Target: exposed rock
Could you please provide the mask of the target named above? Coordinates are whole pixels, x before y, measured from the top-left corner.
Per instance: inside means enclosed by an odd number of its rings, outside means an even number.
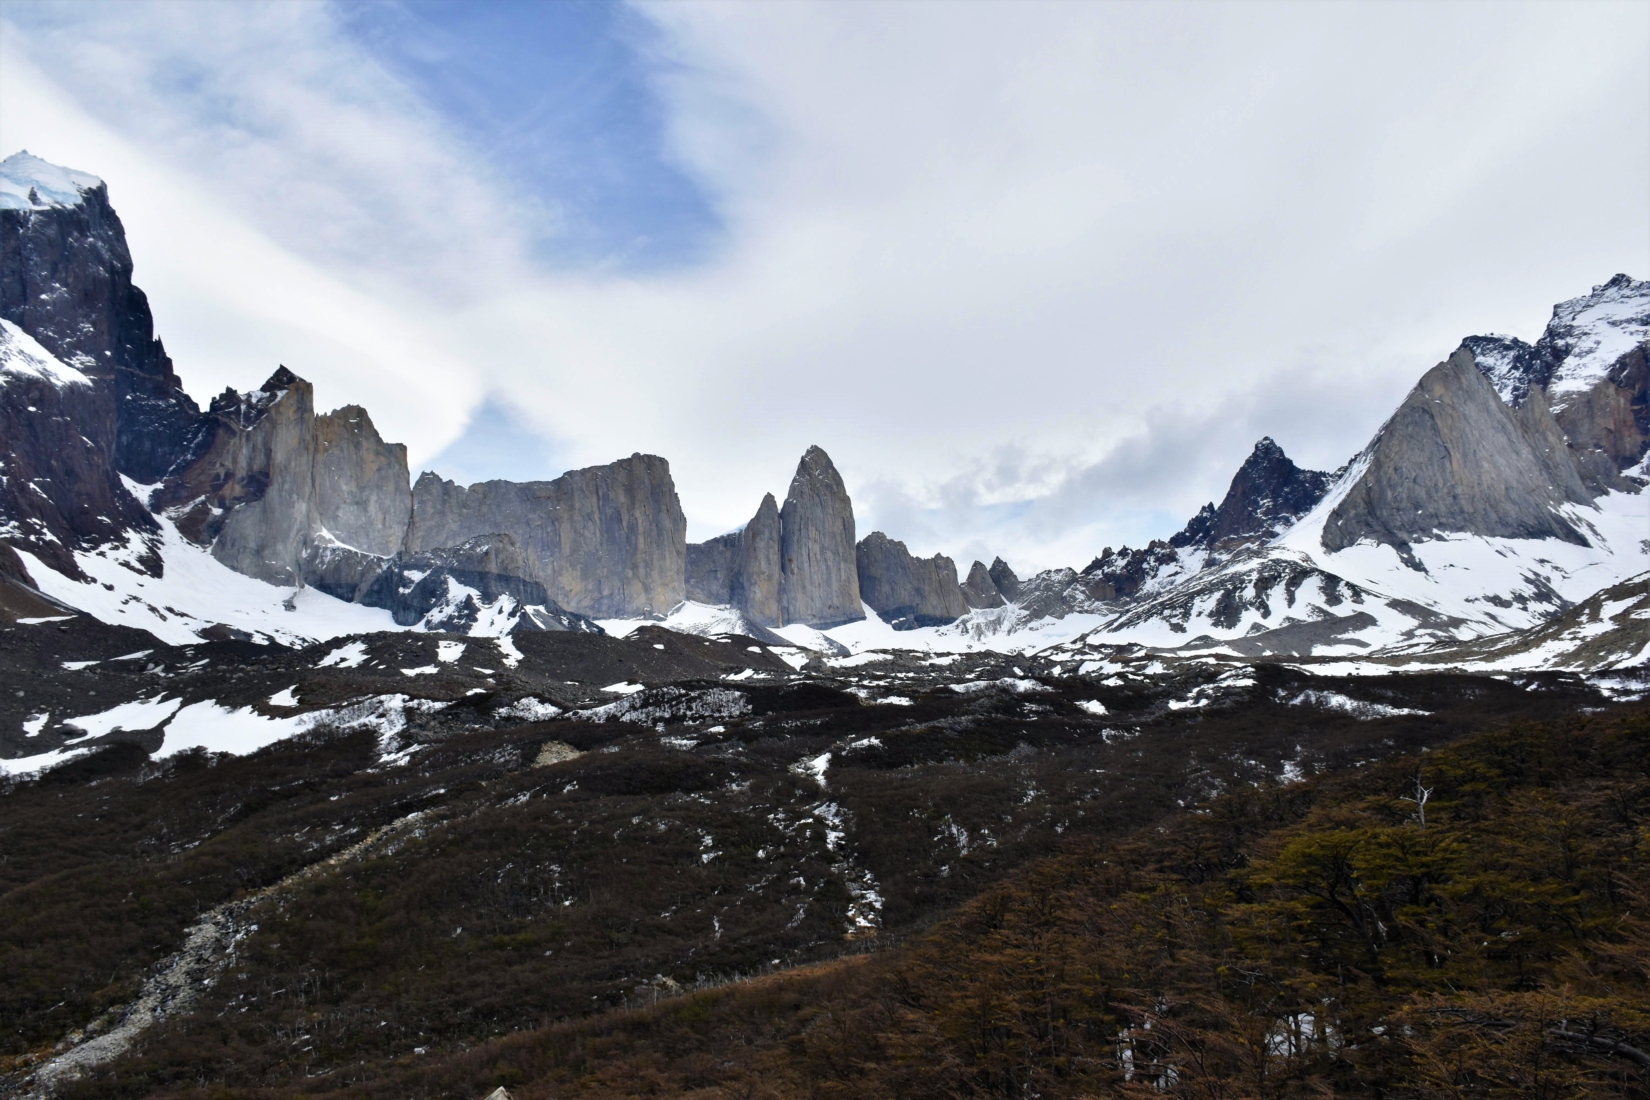
[[[405,445],[384,443],[365,409],[351,405],[315,418],[313,471],[314,491],[314,522],[338,542],[373,555],[386,556],[401,550],[411,516],[412,499]]]
[[[986,566],[977,559],[972,565],[969,573],[962,585],[963,598],[969,607],[978,609],[1004,606],[1005,599],[994,583]]]
[[[73,578],[84,577],[72,553],[155,533],[154,520],[117,477],[112,461],[113,413],[101,384],[60,361],[10,321],[0,321],[0,440],[0,538],[39,557],[46,565]],[[161,568],[160,559],[138,542],[140,556],[134,564],[157,576]]]
[[[686,548],[686,598],[701,603],[736,607],[753,624],[760,626],[780,625],[780,515],[772,494],[766,494],[755,516],[741,529]]]
[[[662,617],[683,600],[686,563],[685,521],[665,459],[638,454],[611,464],[573,471],[549,482],[489,481],[465,488],[426,471],[413,487],[414,507],[405,545],[412,552],[457,545],[474,536],[502,532],[519,542],[525,561],[525,578],[542,583],[550,599],[574,612],[595,617]]]
[[[996,557],[993,562],[988,572],[994,585],[1004,598],[1012,602],[1016,600],[1020,587],[1020,581],[1011,568],[1002,558]]]
[[[1556,463],[1476,367],[1473,351],[1464,346],[1425,375],[1354,465],[1356,479],[1324,524],[1323,545],[1337,551],[1366,538],[1395,547],[1453,532],[1511,538],[1556,538],[1584,544],[1585,540],[1556,510],[1565,503],[1590,503],[1591,497],[1573,466]]]
[[[143,484],[157,483],[184,449],[199,410],[183,390],[160,341],[156,340],[146,295],[132,284],[132,262],[121,222],[110,204],[107,186],[94,177],[53,166],[24,152],[0,160],[0,175],[37,198],[25,208],[0,208],[0,317],[17,324],[57,358],[90,376],[100,400],[78,423],[79,432],[110,453],[116,470]],[[59,180],[65,185],[55,192],[44,180]]]
[[[781,513],[781,613],[784,623],[802,623],[823,629],[864,618],[857,575],[854,515],[845,486],[826,452],[815,445],[802,456]]]
[[[390,556],[371,554],[327,539],[323,533],[316,533],[305,548],[301,565],[302,580],[304,584],[346,602],[359,602],[360,596],[390,562]]]
[[[946,625],[967,613],[968,609],[952,560],[942,555],[927,559],[914,558],[903,543],[891,539],[881,532],[874,532],[856,545],[856,560],[861,599],[886,622],[898,629]]]
[[[1463,342],[1473,352],[1478,367],[1508,404],[1521,410],[1531,392],[1543,393],[1558,426],[1572,446],[1572,457],[1586,484],[1594,491],[1631,487],[1618,474],[1643,458],[1650,445],[1650,373],[1645,364],[1650,351],[1650,282],[1619,274],[1586,295],[1557,304],[1543,335],[1533,346],[1508,336],[1474,336]]]
[[[314,423],[312,386],[281,366],[258,391],[242,395],[230,389],[213,400],[207,414],[201,419],[188,452],[152,499],[151,506],[168,511],[186,538],[211,546],[213,555],[234,570],[277,584],[301,584],[304,554],[312,529]]]
[[[1154,540],[1145,547],[1137,550],[1126,547],[1114,552],[1109,546],[1082,571],[1079,577],[1091,599],[1104,603],[1135,597],[1167,573],[1179,573],[1181,564],[1179,553],[1169,543],[1162,540]]]
[[[358,603],[387,609],[399,625],[423,624],[429,630],[466,633],[485,616],[502,621],[520,615],[515,630],[559,630],[602,633],[601,628],[587,617],[568,612],[551,601],[540,583],[522,578],[527,561],[516,541],[507,534],[492,534],[471,539],[459,546],[395,556],[359,594]]]
[[[1219,507],[1208,505],[1180,532],[1167,541],[1175,548],[1198,547],[1221,553],[1278,536],[1319,502],[1335,478],[1332,474],[1299,468],[1270,437],[1261,438],[1234,477]]]
[[[0,542],[0,622],[13,622],[21,618],[55,617],[74,613],[39,592],[14,550],[4,542]]]

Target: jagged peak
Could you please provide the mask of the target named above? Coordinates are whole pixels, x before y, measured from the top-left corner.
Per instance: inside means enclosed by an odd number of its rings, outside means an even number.
[[[91,174],[53,164],[23,149],[0,161],[0,209],[35,210],[72,207],[81,204],[86,193],[105,186],[103,180]]]

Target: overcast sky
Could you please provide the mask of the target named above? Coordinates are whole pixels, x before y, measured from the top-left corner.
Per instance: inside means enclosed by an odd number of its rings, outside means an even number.
[[[1302,464],[1332,469],[1361,447],[1418,377],[1469,334],[1496,331],[1536,339],[1553,306],[1622,271],[1650,277],[1650,4],[787,3],[713,4],[6,4],[0,5],[0,156],[20,149],[106,178],[164,340],[192,394],[253,388],[281,362],[314,382],[320,407],[364,403],[387,438],[408,443],[413,464],[462,480],[545,478],[641,450],[669,458],[694,540],[737,526],[769,490],[782,497],[801,451],[820,443],[845,474],[862,533],[881,528],[919,552],[1079,567],[1102,548],[1168,535],[1224,487],[1257,438],[1270,434]]]

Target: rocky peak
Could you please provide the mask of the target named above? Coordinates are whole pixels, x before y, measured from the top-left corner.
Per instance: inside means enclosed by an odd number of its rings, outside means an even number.
[[[1197,547],[1219,552],[1277,537],[1321,500],[1333,479],[1333,474],[1299,468],[1270,436],[1259,440],[1232,480],[1220,506],[1206,505],[1181,532],[1167,540],[1175,548]]]
[[[781,512],[781,609],[784,623],[801,623],[823,628],[865,618],[859,595],[854,516],[845,485],[825,450],[812,445],[801,459]]]
[[[964,599],[968,606],[978,609],[998,607],[1003,606],[1006,602],[1003,595],[996,586],[987,567],[983,562],[975,560],[962,586]]]
[[[1015,601],[1020,591],[1021,582],[1007,562],[997,556],[988,570],[988,574],[993,584],[1003,597],[1011,602]]]
[[[1553,454],[1549,445],[1556,433],[1535,419],[1545,412],[1545,405],[1527,401],[1523,417],[1507,406],[1477,367],[1471,348],[1463,347],[1424,376],[1354,464],[1350,475],[1354,480],[1326,520],[1321,540],[1328,550],[1340,550],[1364,539],[1399,547],[1453,533],[1510,538],[1556,538],[1585,545],[1582,535],[1557,510],[1566,503],[1590,503],[1592,498],[1567,454]]]

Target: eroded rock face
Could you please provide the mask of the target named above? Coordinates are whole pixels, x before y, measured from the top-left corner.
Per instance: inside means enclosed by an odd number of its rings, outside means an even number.
[[[755,516],[741,529],[686,548],[686,591],[688,600],[715,605],[727,605],[739,609],[751,623],[760,626],[780,626],[780,516],[772,494],[766,494]]]
[[[927,559],[914,558],[903,543],[891,539],[881,532],[874,532],[856,545],[856,558],[861,600],[897,630],[946,625],[967,613],[968,609],[952,560],[942,555]]]
[[[989,569],[988,573],[994,585],[1004,598],[1012,602],[1017,598],[1020,588],[1020,581],[1010,566],[1002,558],[996,557]]]
[[[347,406],[315,418],[313,471],[315,523],[338,542],[373,555],[387,556],[398,552],[404,542],[413,507],[405,444],[384,443],[364,408]]]
[[[566,630],[602,634],[601,628],[587,617],[567,612],[552,601],[540,583],[523,578],[528,561],[513,537],[497,533],[473,538],[456,547],[396,555],[359,594],[357,601],[367,606],[386,608],[399,625],[423,624],[430,630],[466,633],[487,615],[505,618],[520,613],[517,630]]]
[[[173,518],[183,536],[212,548],[213,556],[234,570],[276,584],[301,584],[303,559],[312,529],[314,426],[312,385],[281,366],[259,390],[244,395],[229,389],[215,399],[197,426],[190,447],[150,503]]]
[[[813,446],[803,455],[781,511],[781,575],[780,598],[781,613],[784,623],[802,623],[822,629],[864,619],[857,574],[855,528],[851,502],[839,474],[823,449]]]
[[[1334,479],[1333,474],[1299,468],[1269,436],[1260,440],[1234,477],[1219,507],[1208,505],[1180,532],[1167,541],[1176,548],[1199,547],[1219,553],[1276,537],[1319,503]]]
[[[113,414],[103,384],[61,362],[10,322],[0,322],[0,463],[0,536],[67,576],[84,577],[72,553],[154,534],[157,528],[147,509],[127,491],[113,468]],[[143,552],[138,566],[157,576],[162,564],[153,552]]]
[[[525,577],[543,585],[551,601],[576,613],[596,617],[662,617],[683,600],[686,565],[686,524],[665,459],[638,454],[611,464],[573,471],[549,482],[484,482],[465,488],[426,471],[413,487],[413,514],[404,546],[410,553],[458,545],[478,535],[506,532],[519,544],[525,560]]]
[[[1585,295],[1558,304],[1541,338],[1532,345],[1508,336],[1474,336],[1463,342],[1506,403],[1521,410],[1532,393],[1540,393],[1569,445],[1574,463],[1590,490],[1632,489],[1620,473],[1639,462],[1650,447],[1650,282],[1619,274]]]
[[[22,152],[0,161],[0,173],[23,182],[47,172],[78,182],[69,193],[34,192],[38,201],[26,209],[0,209],[0,316],[20,326],[54,356],[90,376],[100,399],[96,409],[84,408],[79,431],[110,452],[116,470],[143,484],[157,483],[183,451],[200,410],[184,392],[161,343],[154,338],[152,318],[145,294],[132,283],[133,264],[121,223],[110,203],[107,187],[95,177],[58,168]]]
[[[993,581],[987,568],[983,562],[977,560],[972,564],[969,574],[961,586],[964,600],[969,607],[978,609],[1004,606],[1006,602]]]
[[[1589,504],[1592,498],[1572,463],[1561,462],[1551,451],[1550,439],[1530,430],[1531,416],[1516,416],[1477,367],[1472,349],[1465,346],[1425,375],[1359,459],[1362,471],[1324,525],[1323,544],[1333,552],[1365,539],[1398,547],[1452,532],[1511,538],[1555,538],[1582,544],[1586,541],[1555,509],[1566,503]]]

